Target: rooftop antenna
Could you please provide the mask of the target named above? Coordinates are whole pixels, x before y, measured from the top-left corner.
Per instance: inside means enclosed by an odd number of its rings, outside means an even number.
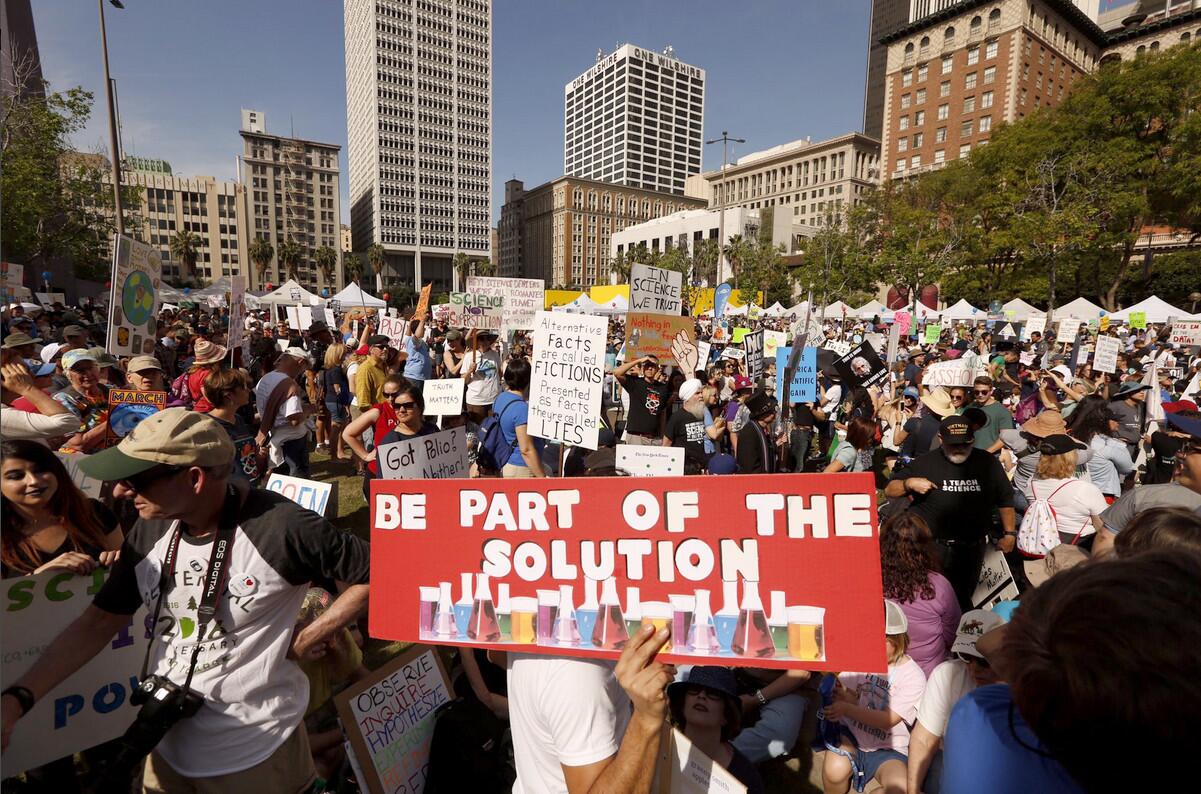
[[[670,58],[674,57],[674,49],[672,45],[668,44],[663,51],[663,55]]]
[[[291,136],[289,137],[295,138],[294,123],[294,118],[293,114],[290,114],[290,118]]]
[[[603,48],[598,48],[596,55],[596,62],[599,63],[604,59],[605,55]]]

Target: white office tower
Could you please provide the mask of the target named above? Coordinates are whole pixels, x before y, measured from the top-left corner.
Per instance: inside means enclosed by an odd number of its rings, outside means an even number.
[[[565,85],[565,153],[564,170],[566,175],[683,195],[686,178],[701,170],[705,71],[676,59],[670,45],[661,54],[625,43],[610,54],[598,52],[596,65]]]
[[[419,289],[423,283],[434,282],[434,293],[451,289],[452,259],[459,252],[478,259],[490,258],[491,144],[492,92],[491,48],[492,10],[490,0],[344,0],[344,21],[352,248],[362,256],[372,244],[381,243],[387,252],[383,284]]]

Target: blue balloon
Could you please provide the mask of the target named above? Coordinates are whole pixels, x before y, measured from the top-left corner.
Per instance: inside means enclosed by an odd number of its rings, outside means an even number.
[[[183,290],[183,294],[186,296],[190,295],[190,288],[186,286]]]
[[[47,270],[42,272],[42,278],[47,281],[51,280],[52,274],[50,271]]]
[[[323,288],[321,292],[322,297],[328,297],[329,295],[329,289],[327,288]]]

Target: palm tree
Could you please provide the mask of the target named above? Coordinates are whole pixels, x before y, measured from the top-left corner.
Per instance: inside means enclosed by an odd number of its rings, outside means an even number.
[[[304,249],[300,244],[289,238],[280,244],[277,253],[279,262],[286,272],[286,278],[296,280],[298,275],[297,269],[300,261],[304,254]]]
[[[346,253],[343,258],[344,268],[348,279],[357,282],[363,272],[363,260],[361,255],[353,253]]]
[[[323,245],[317,249],[314,255],[314,261],[321,270],[323,279],[327,285],[333,286],[334,272],[338,259],[338,253],[331,247],[327,245]]]
[[[250,258],[256,269],[253,280],[257,283],[263,283],[266,279],[266,272],[275,254],[274,248],[266,238],[257,238],[250,244],[248,252]]]
[[[742,265],[747,256],[750,251],[750,243],[740,234],[734,234],[730,238],[724,249],[725,258],[729,261],[731,270],[731,276],[736,280]]]
[[[186,230],[176,232],[170,243],[170,254],[183,265],[182,279],[187,283],[191,283],[195,276],[196,263],[199,257],[199,248],[202,243],[201,238],[196,233]]]
[[[382,283],[383,272],[386,261],[386,250],[382,244],[376,243],[368,247],[367,258],[373,273],[379,275]]]
[[[635,261],[632,256],[628,261],[624,252],[619,251],[612,259],[610,263],[610,272],[616,276],[616,283],[621,284],[628,283],[631,273],[631,262]]]
[[[496,275],[497,269],[497,264],[489,259],[480,259],[473,262],[473,268],[476,275],[484,277],[491,277]]]
[[[456,277],[457,290],[465,290],[467,280],[472,263],[468,255],[462,252],[457,252],[452,259],[452,270]]]

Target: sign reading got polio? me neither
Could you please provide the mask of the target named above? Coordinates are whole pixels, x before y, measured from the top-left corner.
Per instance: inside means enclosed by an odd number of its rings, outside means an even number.
[[[871,474],[792,474],[713,478],[585,478],[490,481],[486,491],[470,480],[372,481],[370,488],[373,599],[369,617],[372,636],[394,640],[484,647],[556,655],[617,658],[628,635],[647,622],[673,629],[663,653],[669,661],[820,670],[885,671],[883,612],[874,482]],[[486,579],[491,601],[473,607]]]

